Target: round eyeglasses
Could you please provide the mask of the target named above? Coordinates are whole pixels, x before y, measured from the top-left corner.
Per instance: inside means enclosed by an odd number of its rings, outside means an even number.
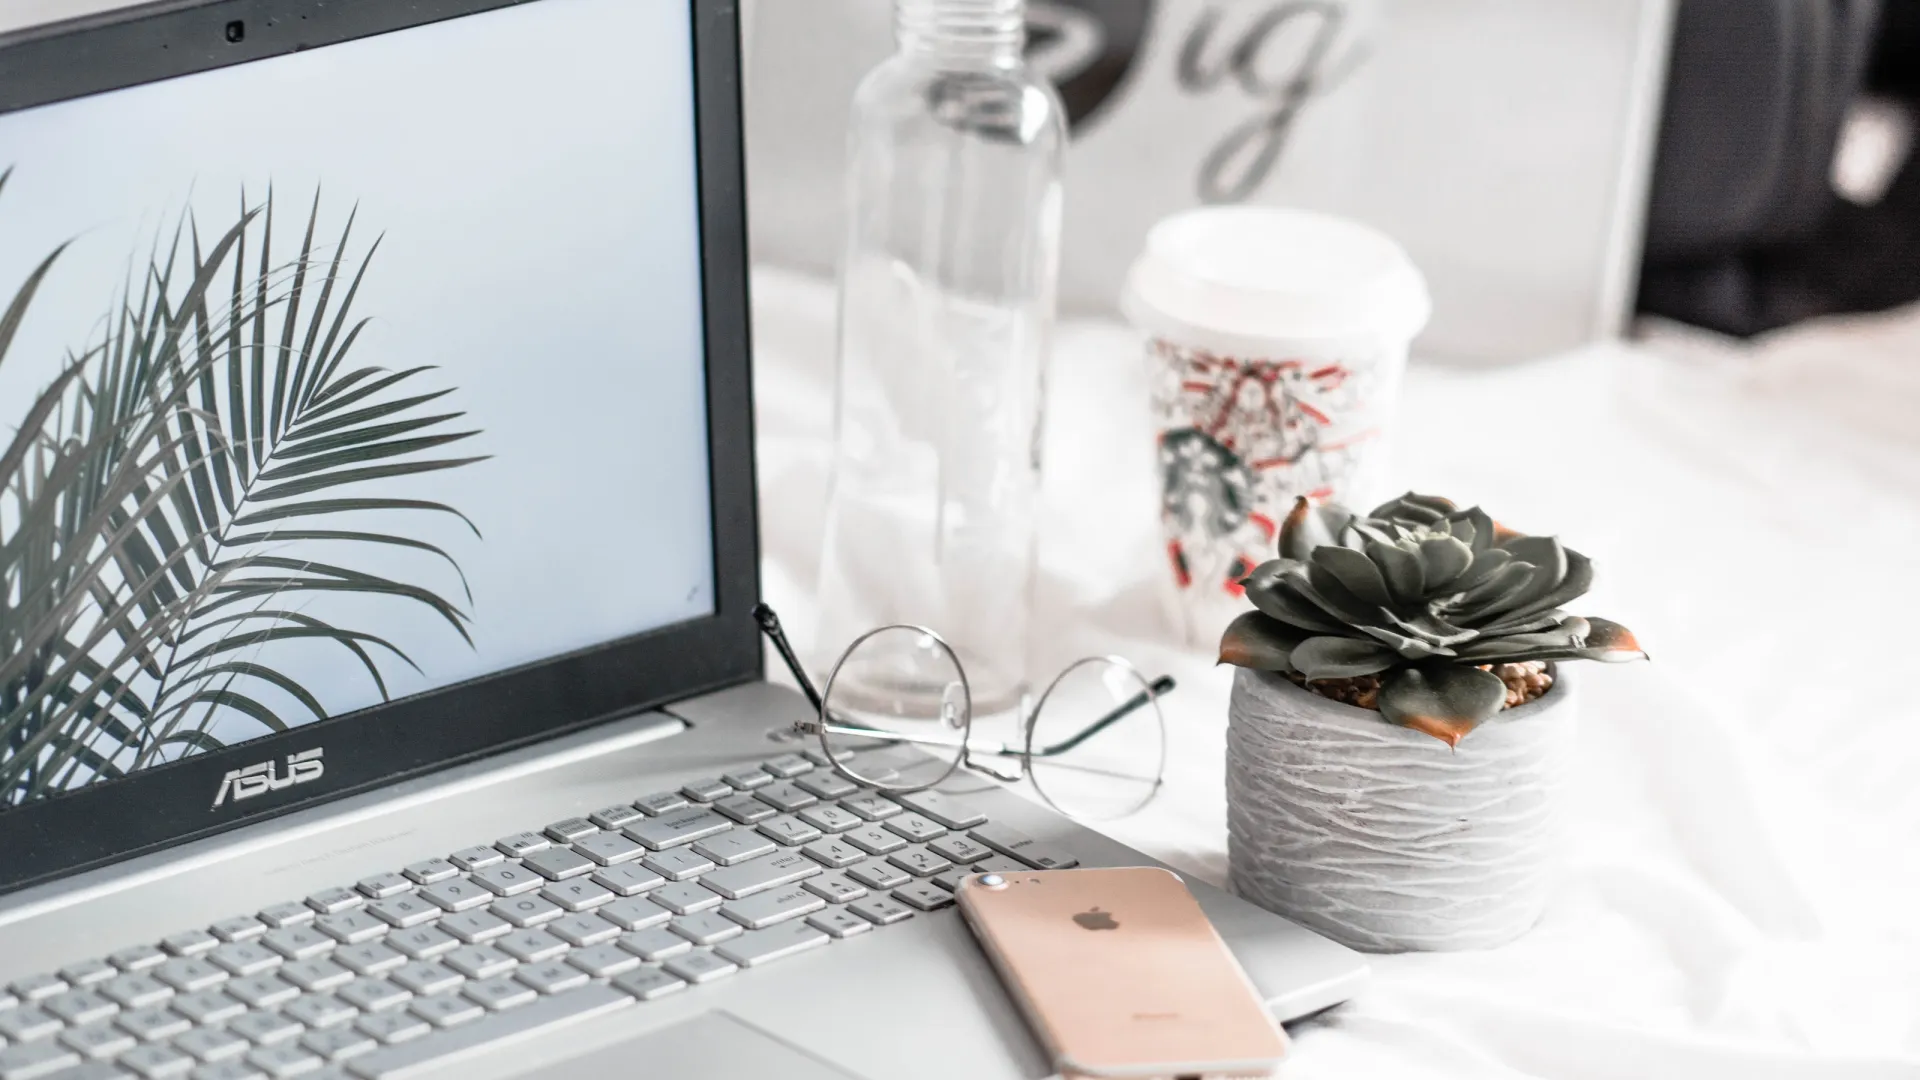
[[[1017,740],[1003,741],[975,735],[971,686],[957,652],[939,633],[920,625],[886,625],[861,634],[842,652],[819,691],[805,672],[770,606],[759,604],[754,616],[816,712],[814,717],[795,722],[795,733],[817,738],[822,754],[843,777],[885,793],[906,793],[934,787],[963,768],[1010,784],[1029,779],[1042,799],[1065,815],[1083,820],[1109,820],[1135,813],[1154,798],[1164,779],[1167,734],[1159,699],[1175,687],[1171,676],[1150,680],[1131,663],[1117,656],[1090,656],[1068,664],[1020,714]]]

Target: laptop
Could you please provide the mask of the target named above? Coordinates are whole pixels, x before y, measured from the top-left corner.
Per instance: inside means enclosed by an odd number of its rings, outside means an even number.
[[[1040,1077],[1049,1066],[949,902],[957,875],[977,869],[1150,864],[1146,857],[993,784],[960,776],[937,791],[886,799],[839,776],[820,745],[791,735],[807,704],[761,678],[736,14],[726,0],[189,0],[98,14],[0,37],[0,1080],[498,1077],[645,1069],[662,1076]],[[1313,1013],[1354,993],[1367,969],[1347,950],[1196,881],[1199,898],[1281,1019]]]

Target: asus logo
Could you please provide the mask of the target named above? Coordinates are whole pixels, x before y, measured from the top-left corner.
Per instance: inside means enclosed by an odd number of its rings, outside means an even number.
[[[286,775],[277,775],[276,762],[270,760],[226,773],[212,805],[216,809],[231,797],[236,802],[250,799],[265,793],[317,780],[324,774],[323,747],[288,755]]]

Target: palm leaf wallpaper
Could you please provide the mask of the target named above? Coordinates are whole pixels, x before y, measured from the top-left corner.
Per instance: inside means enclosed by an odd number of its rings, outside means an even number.
[[[457,508],[431,499],[431,475],[486,459],[466,448],[480,430],[448,403],[430,365],[382,368],[355,360],[354,348],[368,322],[353,305],[379,245],[377,237],[354,256],[354,214],[336,236],[319,236],[323,202],[318,191],[304,214],[283,214],[273,199],[238,209],[217,235],[204,233],[188,211],[139,258],[96,325],[73,328],[86,342],[22,411],[0,405],[0,448],[0,807],[323,718],[326,691],[273,659],[292,643],[338,651],[385,701],[393,665],[418,666],[378,616],[396,604],[417,608],[471,647],[472,598],[454,553],[421,537],[427,517],[455,520],[477,540],[479,531]],[[49,251],[0,311],[0,367],[44,284],[71,244]],[[439,573],[395,574],[395,549],[440,565]],[[342,606],[340,596],[380,601]]]

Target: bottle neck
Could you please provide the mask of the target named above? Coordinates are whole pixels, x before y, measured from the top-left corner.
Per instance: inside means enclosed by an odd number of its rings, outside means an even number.
[[[943,63],[1004,66],[1018,65],[1025,40],[1025,0],[895,0],[895,34],[902,53]]]

